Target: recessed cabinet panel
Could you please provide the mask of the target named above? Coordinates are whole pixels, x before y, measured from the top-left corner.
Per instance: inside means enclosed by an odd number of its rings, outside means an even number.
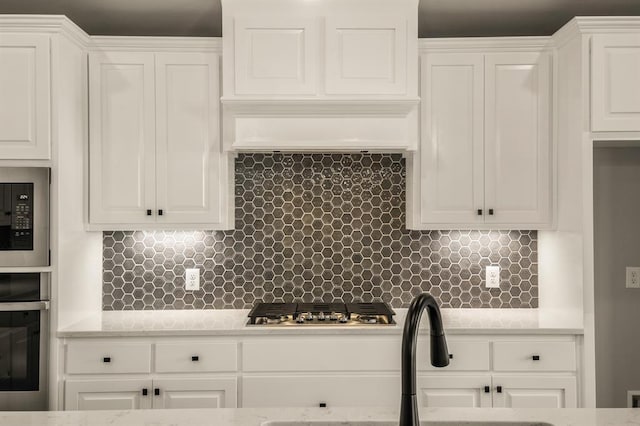
[[[164,212],[157,217],[158,222],[175,223],[218,223],[221,218],[222,205],[218,186],[221,179],[221,157],[219,124],[218,62],[216,54],[192,53],[156,54],[156,116],[157,136],[156,155],[157,209]]]
[[[90,168],[91,172],[90,193],[90,220],[99,223],[143,223],[155,220],[152,216],[146,216],[145,211],[155,207],[155,158],[154,71],[153,54],[117,52],[90,54]]]
[[[266,19],[258,21],[238,19],[234,20],[235,28],[235,93],[241,95],[283,94],[288,95],[314,94],[316,89],[317,35],[317,25],[314,21],[301,19],[293,21]]]
[[[591,106],[593,131],[640,131],[640,34],[599,34],[592,37],[592,93]]]
[[[476,211],[483,208],[484,173],[483,148],[483,55],[463,54],[434,54],[423,57],[422,72],[423,127],[420,168],[421,176],[421,220],[425,223],[471,223],[483,221],[483,216]]]
[[[550,64],[548,55],[535,53],[486,54],[485,64],[485,209],[494,211],[484,217],[488,223],[522,224],[529,223],[544,223],[548,217],[550,198],[550,182],[551,174],[550,161],[549,92]]]
[[[152,405],[151,395],[152,381],[148,379],[110,379],[90,380],[85,379],[81,380],[66,380],[65,385],[65,410],[118,410],[149,409]],[[145,388],[148,394],[143,394]]]
[[[0,159],[48,159],[50,155],[51,114],[50,109],[50,66],[49,37],[45,35],[19,34],[3,34],[0,38]]]
[[[502,376],[494,375],[493,380],[494,389],[493,396],[493,408],[500,408],[577,408],[576,382],[575,377],[546,377],[524,376]]]
[[[491,392],[485,392],[485,387],[491,387],[491,375],[468,376],[454,376],[440,375],[418,376],[417,379],[418,385],[417,394],[419,406],[435,408],[486,408],[492,406]]]
[[[237,407],[237,379],[234,377],[222,378],[224,377],[212,377],[208,378],[189,378],[167,379],[168,378],[157,379],[153,380],[154,394],[153,408],[172,409],[228,408],[233,408]],[[155,389],[158,389],[158,395],[155,395]]]

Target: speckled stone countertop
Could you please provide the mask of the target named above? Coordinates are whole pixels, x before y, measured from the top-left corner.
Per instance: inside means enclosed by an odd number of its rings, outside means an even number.
[[[349,426],[388,426],[397,425],[397,410],[380,408],[334,408],[330,409],[312,408],[276,408],[246,409],[200,409],[101,411],[33,412],[0,412],[0,424],[11,426],[100,426],[104,425],[123,426],[178,426],[182,425],[249,426]],[[635,409],[425,409],[421,411],[421,423],[426,426],[484,425],[519,426],[529,425],[546,426],[597,426],[640,425],[640,410]]]
[[[130,336],[213,335],[322,334],[342,335],[347,334],[401,334],[407,309],[395,309],[397,314],[395,317],[396,325],[380,326],[293,326],[286,327],[268,326],[247,326],[247,319],[248,310],[180,310],[158,311],[104,311],[58,331],[58,337],[104,337],[108,336],[121,337]],[[443,309],[442,313],[445,329],[448,334],[583,334],[582,317],[576,313],[535,309]],[[429,329],[426,318],[422,321],[425,332]]]

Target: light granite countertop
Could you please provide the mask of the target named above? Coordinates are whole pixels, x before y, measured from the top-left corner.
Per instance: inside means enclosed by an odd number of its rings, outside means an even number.
[[[128,336],[217,335],[316,334],[344,335],[349,334],[401,334],[407,309],[395,309],[397,314],[395,317],[396,325],[376,326],[287,326],[283,327],[271,326],[247,326],[247,319],[248,310],[178,310],[156,311],[108,311],[97,313],[57,332],[58,337],[124,337]],[[442,313],[446,334],[583,334],[582,316],[577,313],[536,309],[443,309]],[[422,322],[424,331],[428,331],[428,322],[425,317]]]
[[[30,412],[19,413],[13,412],[0,412],[0,424],[7,426],[99,426],[105,425],[120,426],[194,426],[199,425],[232,426],[273,426],[285,424],[292,426],[330,426],[334,425],[383,426],[397,425],[398,410],[375,407],[371,408],[323,408],[197,409],[104,411]],[[511,426],[516,426],[523,422],[540,426],[597,426],[640,425],[640,410],[636,409],[425,409],[420,412],[423,425],[440,426],[471,426],[475,424]]]

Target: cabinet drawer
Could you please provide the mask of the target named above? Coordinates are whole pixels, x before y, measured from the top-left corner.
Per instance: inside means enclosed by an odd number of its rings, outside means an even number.
[[[488,371],[490,367],[489,354],[489,341],[469,341],[448,339],[447,344],[450,357],[450,363],[446,368],[447,371]],[[431,366],[430,361],[430,351],[429,338],[419,339],[417,357],[419,361],[417,367],[418,370],[426,370],[441,371],[444,369]]]
[[[67,344],[66,369],[67,373],[71,374],[112,373],[150,373],[151,357],[151,345],[147,343],[106,343],[84,342],[73,342]]]
[[[400,375],[389,376],[325,375],[306,375],[302,376],[244,376],[242,380],[242,407],[318,407],[323,404],[330,408],[338,406],[365,407],[397,407],[401,391]]]
[[[246,342],[243,346],[243,371],[292,371],[369,371],[400,370],[401,339],[391,338],[387,339],[347,338],[324,338],[319,337],[312,339],[280,339]]]
[[[210,372],[233,371],[237,370],[237,344],[233,342],[217,343],[191,342],[187,342],[179,344],[163,343],[156,344],[155,352],[156,356],[156,372],[162,373],[169,372]]]
[[[576,351],[574,342],[529,341],[513,341],[509,342],[494,342],[493,347],[494,371],[571,371],[576,369]]]

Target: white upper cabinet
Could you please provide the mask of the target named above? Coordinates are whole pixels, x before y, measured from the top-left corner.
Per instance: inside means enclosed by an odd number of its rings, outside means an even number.
[[[591,131],[640,131],[640,34],[597,34],[592,36],[591,77]]]
[[[543,52],[474,53],[470,52],[427,53],[421,57],[422,131],[419,152],[410,163],[408,227],[416,229],[484,229],[510,227],[539,229],[551,226],[552,172],[550,126],[550,55]]]
[[[219,110],[219,67],[217,54],[208,52],[179,52],[102,51],[90,53],[90,224],[102,229],[180,228],[184,226],[214,229],[228,227],[228,157],[222,154],[220,141]]]
[[[329,17],[326,22],[325,32],[326,92],[330,95],[350,95],[369,94],[404,95],[407,91],[407,23],[406,18],[389,16],[377,19],[352,17],[346,18],[338,15]]]
[[[0,159],[50,159],[51,141],[50,39],[49,35],[39,34],[0,33]]]

